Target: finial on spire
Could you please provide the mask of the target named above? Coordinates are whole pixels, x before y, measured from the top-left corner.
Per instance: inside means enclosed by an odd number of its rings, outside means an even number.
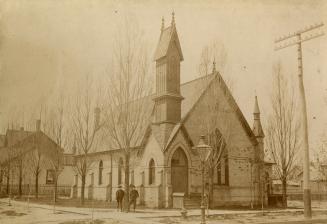
[[[213,63],[213,67],[212,72],[215,73],[216,73],[216,62],[214,57]]]
[[[164,17],[162,17],[161,31],[162,33],[164,29]]]
[[[172,18],[171,25],[174,26],[175,26],[175,13],[173,10],[172,14]]]

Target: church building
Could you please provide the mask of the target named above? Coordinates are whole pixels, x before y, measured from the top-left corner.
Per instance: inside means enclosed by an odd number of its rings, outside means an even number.
[[[212,178],[212,193],[211,197],[213,207],[224,205],[250,206],[252,204],[261,204],[263,198],[266,202],[269,183],[269,165],[264,162],[264,135],[260,120],[260,113],[257,98],[255,100],[253,129],[247,122],[221,75],[215,68],[215,63],[210,74],[182,84],[180,83],[181,65],[184,59],[175,21],[174,14],[171,22],[167,28],[162,24],[159,41],[154,56],[156,83],[156,93],[147,98],[153,109],[149,113],[149,129],[145,132],[142,141],[132,149],[130,163],[130,183],[134,184],[140,195],[139,202],[147,207],[163,208],[199,206],[202,185],[200,157],[196,147],[202,134],[207,144],[217,141],[222,142],[218,161],[211,164],[213,172],[206,171],[206,177],[205,192],[209,191],[209,179]],[[124,156],[122,150],[111,150],[104,145],[99,151],[89,154],[93,164],[87,175],[85,197],[101,200],[115,201],[115,192],[124,180]],[[81,181],[76,173],[71,197],[80,197]],[[80,158],[76,154],[76,159]]]

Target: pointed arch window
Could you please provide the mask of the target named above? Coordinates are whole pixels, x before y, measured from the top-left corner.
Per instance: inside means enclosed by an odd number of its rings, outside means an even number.
[[[228,150],[226,146],[226,143],[222,135],[218,129],[217,128],[210,134],[209,138],[209,142],[215,152],[215,157],[214,162],[216,159],[215,165],[216,163],[216,168],[215,172],[214,183],[220,185],[229,185],[229,167],[228,154]]]
[[[149,165],[149,185],[154,184],[155,182],[155,163],[153,159],[151,159]]]
[[[103,176],[103,162],[102,159],[99,163],[99,167],[98,178],[98,184],[101,185],[102,184]]]

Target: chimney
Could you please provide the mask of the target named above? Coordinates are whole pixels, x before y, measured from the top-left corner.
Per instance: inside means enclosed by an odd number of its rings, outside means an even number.
[[[41,124],[41,120],[39,119],[37,119],[36,122],[36,132],[39,132],[41,127],[40,128]]]
[[[99,128],[100,122],[100,113],[101,111],[99,107],[96,107],[94,111],[94,114],[95,118],[94,116],[95,127],[96,129]]]

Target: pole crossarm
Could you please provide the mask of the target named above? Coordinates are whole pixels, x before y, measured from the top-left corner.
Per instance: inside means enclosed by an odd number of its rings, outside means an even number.
[[[300,41],[298,40],[287,43],[283,45],[278,46],[274,48],[275,51],[283,49],[291,46],[296,45],[303,42],[308,41],[310,40],[324,35],[324,34],[323,30],[322,32],[312,35],[305,36],[303,39],[302,37]],[[298,35],[300,35],[299,33]]]
[[[297,31],[293,33],[287,34],[289,35],[283,36],[281,37],[276,39],[275,42],[276,43],[283,41],[290,38],[294,37],[298,35],[301,35],[303,33],[308,32],[314,29],[322,27],[325,24],[322,22],[317,24],[316,24],[306,27],[303,29]]]

